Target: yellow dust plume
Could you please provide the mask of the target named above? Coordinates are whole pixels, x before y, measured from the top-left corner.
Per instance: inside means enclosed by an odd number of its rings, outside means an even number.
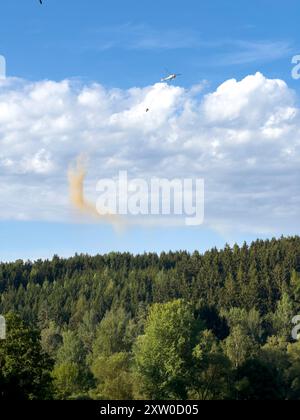
[[[83,157],[79,157],[76,162],[76,164],[70,167],[68,173],[69,186],[70,200],[74,208],[76,208],[79,212],[95,219],[105,221],[112,224],[119,229],[121,224],[120,216],[110,214],[102,215],[97,211],[96,206],[85,198],[84,189],[84,183],[86,175],[86,171]]]

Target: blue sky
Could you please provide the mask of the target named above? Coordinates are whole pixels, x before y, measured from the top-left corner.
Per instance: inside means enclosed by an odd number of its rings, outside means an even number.
[[[60,82],[65,79],[87,86],[92,86],[94,82],[104,87],[109,92],[116,88],[124,92],[131,88],[146,89],[159,81],[166,69],[183,74],[176,84],[187,92],[181,94],[191,100],[193,86],[204,84],[204,94],[214,93],[219,85],[232,78],[240,81],[259,72],[267,78],[259,81],[255,91],[269,85],[262,93],[274,88],[270,101],[258,107],[262,116],[278,115],[278,109],[272,110],[272,98],[282,103],[279,110],[287,112],[298,105],[300,81],[292,80],[291,73],[293,56],[300,53],[299,13],[300,7],[299,1],[235,0],[200,0],[149,2],[130,0],[44,0],[44,5],[40,6],[38,0],[2,0],[0,6],[0,53],[7,59],[7,78],[22,78],[26,86],[46,80]],[[0,178],[6,186],[0,204],[3,209],[0,224],[0,259],[4,260],[49,257],[53,254],[68,256],[77,252],[102,253],[116,250],[138,252],[176,249],[203,250],[226,243],[249,241],[256,238],[283,234],[299,234],[299,225],[289,226],[286,219],[295,215],[298,202],[282,207],[282,196],[275,203],[275,194],[270,202],[267,193],[256,217],[261,222],[247,229],[239,219],[235,230],[233,215],[230,228],[223,228],[230,223],[218,220],[218,199],[213,204],[211,222],[200,228],[175,227],[161,228],[135,227],[119,234],[112,227],[99,224],[81,224],[58,217],[49,220],[43,215],[40,219],[38,208],[23,219],[3,208],[22,206],[15,197],[13,205],[6,200],[24,184],[24,189],[49,183],[49,195],[54,184],[48,179],[56,179],[55,170],[47,172],[20,170],[5,172],[9,162],[20,159],[18,152],[25,139],[8,141],[8,137],[15,139],[18,134],[11,134],[11,124],[7,124],[0,135],[0,139],[9,151],[3,153],[2,168],[0,150]],[[298,141],[299,126],[297,120],[287,131],[285,119],[277,130],[295,134],[294,143],[288,147],[283,133],[280,138],[282,148],[277,150],[278,141],[273,138],[274,144],[268,143],[268,147],[277,149],[266,170],[261,166],[242,175],[254,181],[248,187],[239,170],[238,159],[244,159],[244,152],[249,155],[248,162],[256,162],[263,149],[255,144],[237,150],[231,143],[219,156],[234,155],[235,166],[228,181],[236,193],[232,198],[231,206],[236,207],[239,199],[239,211],[246,219],[250,200],[240,205],[243,195],[250,192],[257,198],[260,183],[281,173],[280,181],[267,185],[266,190],[276,189],[278,184],[284,190],[283,179],[289,184],[297,179]],[[42,147],[32,147],[34,140],[26,147],[29,155],[41,150],[52,158],[54,152],[45,136]],[[59,164],[72,157],[63,150],[62,142],[57,142],[54,153],[62,153],[57,157]],[[243,132],[255,137],[258,125],[243,122]],[[264,209],[276,208],[272,226],[267,229],[263,228],[270,216],[264,213]],[[283,153],[294,155],[291,165],[288,161],[279,165]],[[178,147],[169,151],[171,164],[176,151],[180,157],[184,152]],[[273,79],[285,81],[287,89],[267,82]],[[149,162],[149,150],[141,151],[138,159]],[[111,141],[109,146],[104,145],[107,160],[114,151]],[[213,96],[205,105],[205,112],[216,106]],[[209,125],[209,135],[214,136],[214,143],[221,141]],[[238,95],[247,95],[249,91],[245,84]],[[235,102],[235,98],[226,95],[226,100]],[[296,187],[289,192],[293,196],[298,192]],[[254,210],[249,216],[249,220],[255,220]],[[19,93],[19,88],[14,86],[9,89]],[[288,88],[293,90],[294,100],[288,92]],[[220,208],[220,212],[228,214],[228,209]],[[209,186],[217,184],[217,174],[214,180]],[[186,139],[186,149],[192,139]],[[149,174],[149,166],[142,169]],[[150,164],[155,167],[155,156]],[[254,115],[255,121],[259,121],[259,115]],[[162,155],[166,158],[168,152],[164,150]],[[130,127],[128,136],[134,133]],[[199,108],[202,99],[197,99]],[[220,188],[210,194],[217,194]],[[223,167],[229,162],[224,160]]]
[[[289,57],[298,52],[299,39],[298,20],[300,5],[296,0],[288,1],[255,0],[251,2],[245,0],[209,1],[188,0],[185,4],[178,0],[164,0],[161,4],[131,0],[125,2],[120,0],[87,0],[46,0],[41,8],[36,0],[2,1],[0,7],[2,19],[0,30],[1,53],[7,57],[9,73],[33,80],[48,78],[58,80],[65,78],[77,77],[100,81],[106,85],[124,87],[147,84],[158,79],[165,68],[178,69],[184,74],[183,84],[189,85],[205,78],[217,84],[231,77],[240,77],[261,70],[272,76],[290,77]]]

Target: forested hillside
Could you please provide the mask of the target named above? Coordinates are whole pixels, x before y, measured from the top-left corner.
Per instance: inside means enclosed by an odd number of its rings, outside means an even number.
[[[258,241],[250,245],[227,247],[220,251],[214,249],[202,255],[197,252],[191,255],[186,252],[141,255],[119,254],[115,253],[104,256],[79,255],[65,260],[55,256],[52,261],[22,262],[0,264],[0,314],[6,315],[8,327],[7,339],[0,342],[0,399],[18,398],[23,399],[51,398],[62,399],[188,399],[300,399],[300,343],[292,340],[292,318],[300,313],[300,237],[266,241]]]

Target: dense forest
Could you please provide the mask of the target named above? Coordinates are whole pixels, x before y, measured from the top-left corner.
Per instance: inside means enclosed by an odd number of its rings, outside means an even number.
[[[222,250],[213,249],[204,254],[183,252],[137,255],[112,253],[104,256],[77,255],[69,259],[62,259],[56,256],[50,261],[0,263],[0,311],[7,319],[7,339],[0,341],[0,399],[110,399],[121,400],[125,399],[268,400],[300,400],[300,342],[292,339],[292,319],[300,313],[300,237],[255,242],[250,245],[226,247]]]

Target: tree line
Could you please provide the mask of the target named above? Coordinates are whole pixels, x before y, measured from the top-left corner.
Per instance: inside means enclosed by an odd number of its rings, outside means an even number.
[[[94,256],[80,255],[65,260],[56,256],[52,260],[31,262],[0,263],[0,313],[6,316],[8,337],[0,342],[0,399],[138,399],[255,400],[300,399],[300,343],[292,338],[292,319],[300,313],[300,237],[289,237],[226,247],[221,250],[213,249],[203,254],[184,252],[136,255],[115,253]]]

